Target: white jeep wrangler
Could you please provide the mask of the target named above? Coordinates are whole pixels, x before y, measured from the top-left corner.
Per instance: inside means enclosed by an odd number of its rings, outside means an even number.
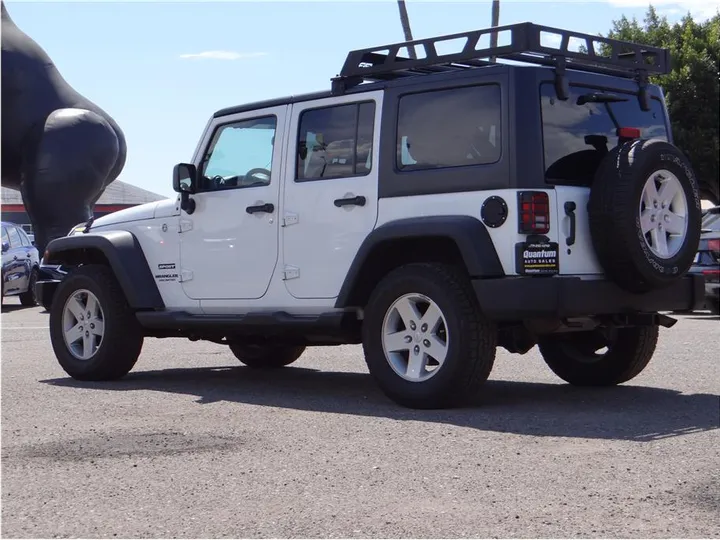
[[[39,297],[51,300],[50,330],[54,351],[65,372],[80,380],[104,380],[122,377],[135,365],[145,337],[181,337],[225,343],[239,360],[252,368],[276,368],[297,361],[306,347],[362,343],[369,371],[385,393],[399,404],[421,408],[456,406],[477,392],[492,370],[497,346],[522,355],[537,344],[547,364],[560,378],[575,385],[616,385],[639,375],[654,353],[659,328],[676,322],[660,311],[697,309],[703,302],[703,278],[687,274],[698,246],[701,214],[697,183],[684,154],[674,147],[662,91],[647,80],[649,74],[667,73],[670,58],[664,50],[525,23],[350,52],[330,91],[223,109],[212,116],[191,163],[177,165],[173,174],[177,199],[143,205],[91,221],[84,231],[50,242],[43,263],[71,269],[64,279],[38,282]],[[465,40],[461,50],[441,55],[436,45],[456,38]],[[424,52],[417,60],[399,53],[409,45]],[[586,51],[568,49],[570,38],[585,42]],[[500,46],[487,46],[491,31],[499,32]],[[545,43],[545,35],[558,37],[556,48]]]

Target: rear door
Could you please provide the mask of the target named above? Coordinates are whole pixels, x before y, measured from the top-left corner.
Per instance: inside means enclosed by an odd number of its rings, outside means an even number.
[[[540,86],[546,182],[555,186],[555,223],[559,224],[560,271],[564,274],[599,274],[603,273],[592,246],[587,207],[592,181],[606,150],[614,148],[618,144],[617,127],[639,128],[642,138],[656,138],[668,140],[669,136],[664,105],[658,97],[651,99],[651,110],[646,112],[641,109],[636,95],[613,90],[604,90],[587,86],[571,86],[569,100],[558,100],[552,83],[544,83]],[[604,98],[596,98],[597,102],[582,103],[594,94],[611,94],[623,101],[602,102]],[[573,220],[575,225],[573,238]]]
[[[380,114],[383,92],[369,92],[358,95],[312,101],[294,105],[291,115],[288,151],[288,166],[285,172],[282,221],[283,267],[286,288],[293,297],[308,299],[328,299],[337,297],[346,274],[362,242],[373,229],[377,219],[378,195],[378,155]]]

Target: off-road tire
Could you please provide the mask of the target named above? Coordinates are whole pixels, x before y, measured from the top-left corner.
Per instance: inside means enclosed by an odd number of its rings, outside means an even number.
[[[395,269],[382,279],[372,293],[365,309],[362,336],[364,355],[370,373],[384,394],[398,404],[409,408],[424,409],[444,408],[464,405],[477,394],[482,385],[487,379],[493,367],[497,344],[497,328],[484,317],[468,279],[462,271],[450,265],[431,263],[413,263]],[[386,314],[396,300],[407,294],[421,294],[431,299],[441,310],[447,322],[448,338],[447,355],[443,364],[435,375],[421,382],[412,382],[402,378],[394,371],[386,357],[383,345],[383,324]]]
[[[698,183],[687,158],[674,146],[661,140],[641,140],[627,142],[609,152],[602,162],[596,174],[591,190],[588,207],[589,221],[592,241],[598,260],[608,277],[626,291],[640,293],[669,286],[688,271],[692,264],[699,244],[701,216],[701,206]],[[687,202],[687,231],[684,244],[672,258],[664,259],[655,255],[646,244],[640,225],[640,203],[645,182],[653,172],[664,169],[673,172],[682,186]]]
[[[37,280],[38,276],[38,272],[37,268],[33,268],[30,275],[28,282],[28,288],[26,292],[20,294],[19,298],[21,305],[28,307],[35,306],[37,305],[37,302],[35,292],[35,287]]]
[[[128,304],[122,289],[110,268],[103,265],[85,265],[77,268],[67,275],[59,285],[53,299],[50,314],[50,335],[53,348],[59,363],[66,373],[75,379],[89,381],[115,380],[124,376],[134,367],[141,351],[144,339],[142,331],[133,311]],[[88,360],[79,360],[68,350],[63,334],[63,314],[66,302],[70,296],[80,289],[87,289],[96,296],[104,314],[104,333],[102,341],[96,353]]]
[[[558,334],[541,337],[538,344],[542,357],[550,369],[559,377],[570,384],[578,386],[609,386],[616,385],[629,381],[641,373],[649,363],[655,351],[659,334],[659,327],[655,325],[638,327],[618,328],[613,342],[607,345],[608,351],[594,362],[583,361],[583,357],[587,358],[587,354],[582,351],[596,335],[591,332],[572,332],[565,334]]]
[[[306,346],[262,345],[251,345],[235,342],[231,342],[229,345],[231,351],[240,362],[249,367],[255,369],[277,369],[291,364],[297,360],[304,353]]]

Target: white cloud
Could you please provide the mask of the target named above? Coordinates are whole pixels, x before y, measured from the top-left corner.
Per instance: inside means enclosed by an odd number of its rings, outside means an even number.
[[[646,8],[651,4],[655,7],[667,6],[671,7],[667,11],[671,9],[675,12],[687,13],[688,11],[695,17],[701,19],[706,19],[715,15],[720,8],[720,0],[605,0],[610,4],[617,7],[625,7]]]
[[[233,51],[214,50],[212,51],[206,51],[198,53],[182,54],[178,57],[185,59],[205,59],[228,60],[235,60],[259,57],[268,54],[263,52],[255,53],[241,53]]]

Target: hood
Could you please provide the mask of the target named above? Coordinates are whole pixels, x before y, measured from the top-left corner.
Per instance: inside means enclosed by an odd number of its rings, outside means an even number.
[[[176,199],[168,199],[160,201],[147,203],[111,213],[102,217],[98,218],[93,221],[92,228],[103,227],[117,224],[163,217],[168,217],[179,214],[179,207]]]

